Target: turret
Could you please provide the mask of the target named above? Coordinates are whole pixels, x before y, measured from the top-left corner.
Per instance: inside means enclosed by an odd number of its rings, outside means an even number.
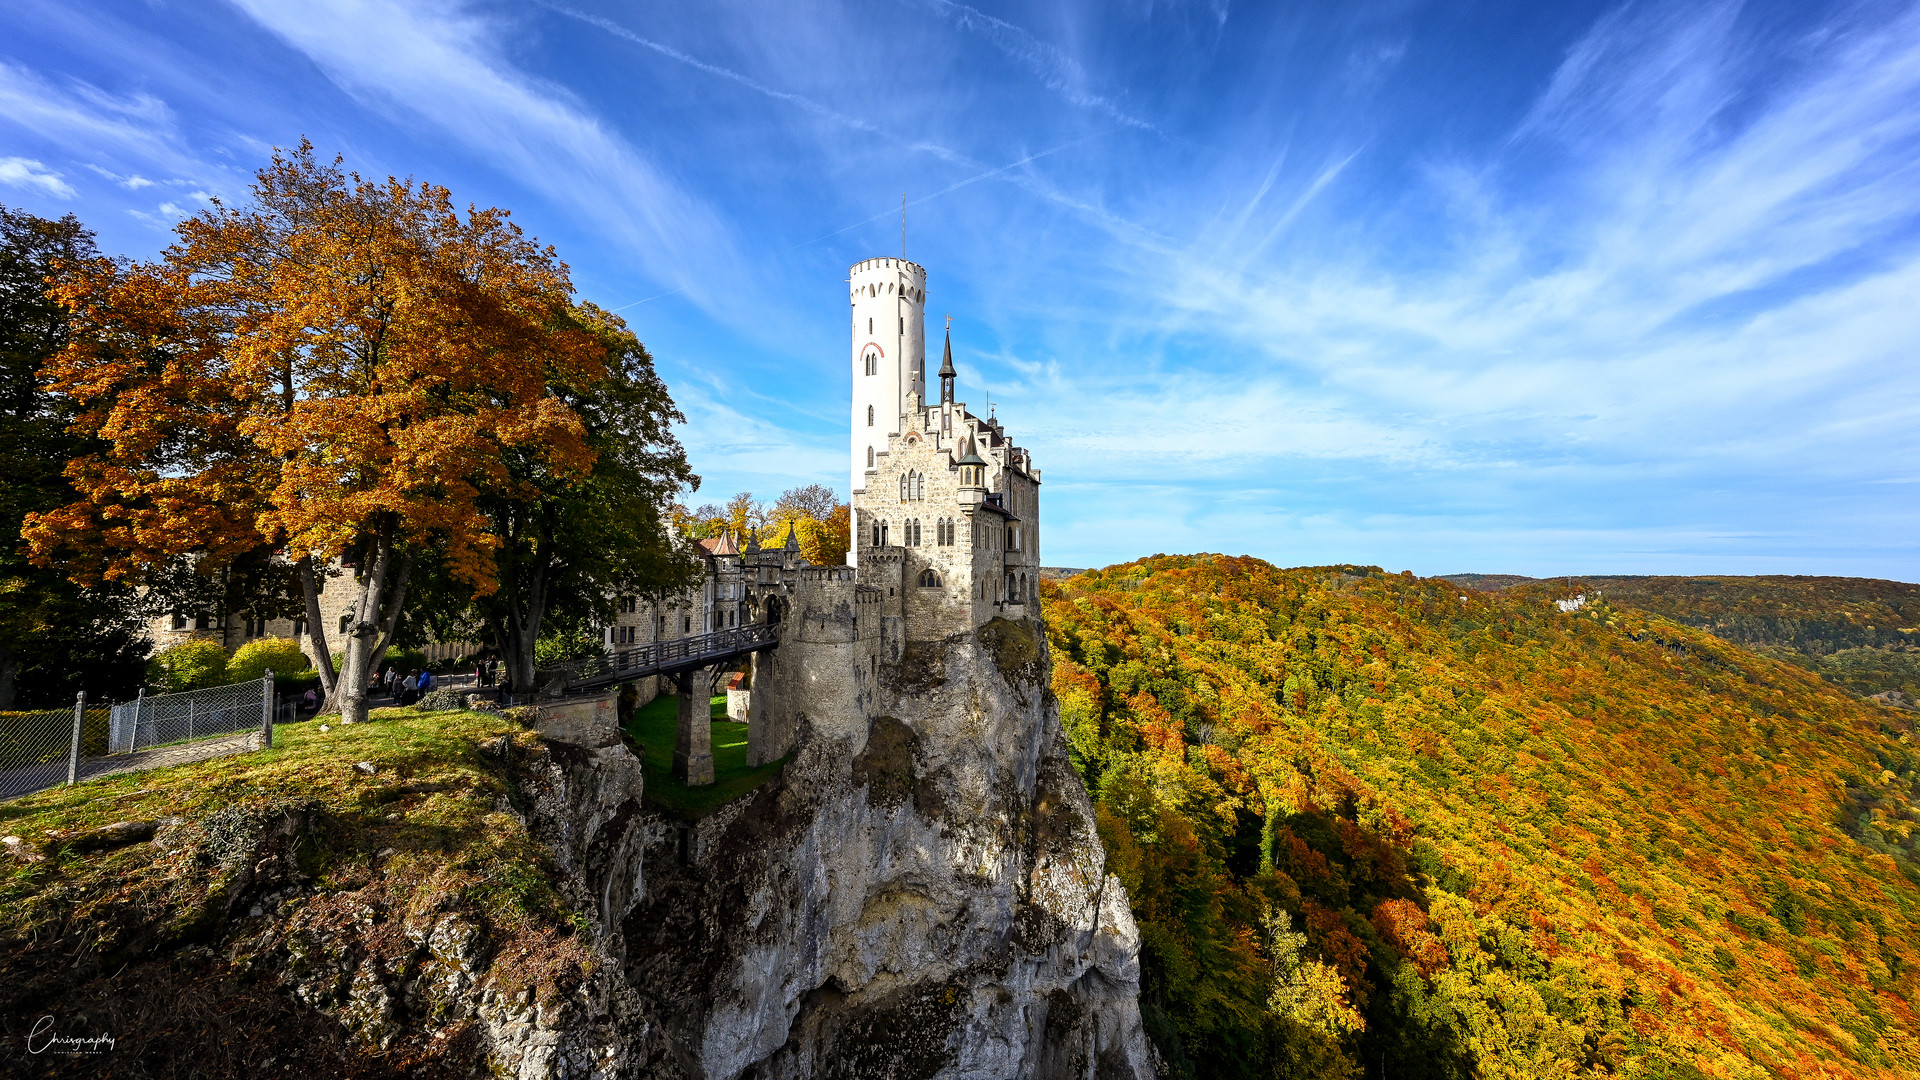
[[[973,436],[969,434],[962,448],[962,455],[958,463],[959,481],[958,502],[968,511],[975,510],[984,503],[986,496],[986,484],[985,475],[987,463],[978,455]]]
[[[853,265],[848,280],[851,326],[852,402],[850,491],[864,490],[867,471],[875,467],[875,456],[886,449],[888,435],[899,433],[908,393],[916,392],[926,397],[924,315],[926,270],[902,258],[872,258]]]

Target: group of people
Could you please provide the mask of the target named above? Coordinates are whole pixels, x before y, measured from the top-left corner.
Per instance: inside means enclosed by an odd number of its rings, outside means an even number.
[[[440,685],[441,679],[430,670],[420,669],[405,671],[397,667],[389,667],[376,676],[371,691],[392,697],[396,705],[404,707],[414,704],[429,691]],[[510,681],[504,677],[501,661],[485,657],[476,662],[473,672],[476,688],[499,687],[498,693],[503,697],[511,692]],[[321,698],[317,690],[310,688],[301,700],[301,710],[306,713],[318,712]]]
[[[399,668],[389,667],[380,678],[381,688],[395,700],[396,705],[404,707],[414,704],[426,693],[437,685],[438,680],[430,670],[422,669],[402,674]]]

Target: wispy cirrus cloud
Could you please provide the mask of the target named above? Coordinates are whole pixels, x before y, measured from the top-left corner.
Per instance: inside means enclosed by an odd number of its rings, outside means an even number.
[[[1282,258],[1254,258],[1340,170],[1323,168],[1282,211],[1253,219],[1234,234],[1245,251],[1224,265],[1210,245],[1158,275],[1174,326],[1204,322],[1243,347],[1252,379],[1266,362],[1311,375],[1342,408],[1402,410],[1434,436],[1419,442],[1444,456],[1469,446],[1558,441],[1571,414],[1605,417],[1581,438],[1685,457],[1714,456],[1713,440],[1732,437],[1756,408],[1856,408],[1852,394],[1809,402],[1810,385],[1876,385],[1892,358],[1888,328],[1919,329],[1902,294],[1915,283],[1914,244],[1885,241],[1920,218],[1920,111],[1920,20],[1911,15],[1875,29],[1832,36],[1791,79],[1762,79],[1720,6],[1686,20],[1608,18],[1577,45],[1501,154],[1552,157],[1555,181],[1546,192],[1512,187],[1506,157],[1436,164],[1429,173],[1456,256],[1432,268],[1402,266],[1390,248],[1357,249],[1322,234]],[[1872,391],[1908,420],[1913,398],[1904,381]],[[1350,452],[1365,457],[1392,445],[1357,427]],[[1686,428],[1661,430],[1677,412],[1690,416]]]
[[[1156,125],[1127,111],[1111,98],[1087,89],[1091,80],[1084,66],[1072,56],[1015,24],[955,0],[925,0],[926,6],[961,27],[980,35],[1001,53],[1022,66],[1073,105],[1093,110],[1119,124],[1145,131],[1159,132]]]
[[[60,173],[50,170],[39,161],[10,156],[0,158],[0,182],[11,186],[36,189],[59,198],[70,199],[77,195],[75,189],[65,181]]]
[[[224,170],[209,163],[186,147],[174,113],[162,99],[147,93],[116,95],[79,79],[52,80],[21,65],[0,61],[0,123],[27,131],[81,159],[107,154],[117,159],[178,175],[209,177]]]
[[[753,263],[742,257],[726,221],[563,89],[520,72],[501,52],[508,28],[468,9],[441,4],[408,4],[390,0],[235,0],[243,11],[315,63],[335,84],[364,103],[410,123],[423,120],[534,189],[624,237],[639,266],[655,280],[683,285],[707,273],[749,274]],[[708,294],[695,291],[696,302],[709,302]]]

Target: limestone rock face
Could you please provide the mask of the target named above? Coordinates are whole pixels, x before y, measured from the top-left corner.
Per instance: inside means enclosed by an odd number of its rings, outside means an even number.
[[[811,725],[784,771],[760,791],[689,827],[649,811],[645,823],[645,882],[619,930],[626,978],[646,1021],[627,1047],[632,1075],[712,1080],[832,1077],[985,1078],[1150,1077],[1157,1066],[1138,1017],[1138,936],[1122,886],[1106,873],[1089,801],[1069,763],[1047,677],[1046,643],[1037,623],[996,620],[977,634],[908,647],[881,667],[864,724],[829,716]]]

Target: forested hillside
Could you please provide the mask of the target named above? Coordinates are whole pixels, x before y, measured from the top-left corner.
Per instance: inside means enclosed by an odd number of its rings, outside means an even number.
[[[1830,681],[1866,696],[1895,692],[1895,702],[1920,706],[1920,585],[1880,579],[1786,575],[1685,577],[1602,575],[1556,579],[1577,590],[1604,596],[1612,604],[1653,612],[1769,655],[1817,671]],[[1444,579],[1484,590],[1504,588],[1536,580],[1512,575],[1457,574]]]
[[[1149,1026],[1177,1071],[1192,1077],[1913,1076],[1920,1067],[1920,767],[1912,713],[1857,700],[1805,672],[1657,616],[1600,602],[1562,611],[1572,588],[1543,582],[1492,592],[1356,567],[1280,570],[1254,559],[1154,557],[1044,587],[1057,693],[1077,763],[1095,794],[1111,867],[1128,885],[1142,928]]]

